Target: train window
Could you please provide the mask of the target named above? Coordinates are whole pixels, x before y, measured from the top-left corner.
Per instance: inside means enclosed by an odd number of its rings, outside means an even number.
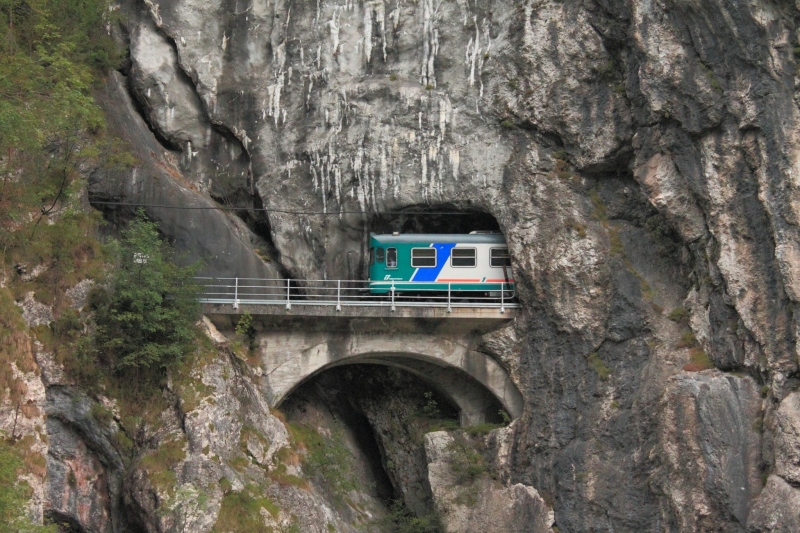
[[[369,265],[373,265],[375,262],[375,249],[374,247],[370,247],[369,252]]]
[[[490,267],[501,267],[505,266],[509,267],[511,266],[510,257],[508,252],[508,248],[492,248],[490,251]]]
[[[437,263],[436,252],[436,248],[412,248],[411,253],[411,267],[436,267]]]
[[[451,267],[476,267],[476,248],[453,248],[451,254]]]
[[[380,247],[379,247],[374,250],[376,250],[375,257],[375,261],[378,263],[383,263],[384,261],[384,248]]]
[[[386,268],[397,268],[397,248],[387,248],[386,253]]]

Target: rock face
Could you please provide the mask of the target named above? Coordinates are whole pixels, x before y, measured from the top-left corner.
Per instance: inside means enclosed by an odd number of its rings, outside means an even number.
[[[131,52],[123,74],[113,73],[100,96],[112,129],[130,141],[135,164],[90,178],[90,199],[117,223],[132,211],[100,202],[143,203],[166,235],[216,276],[359,279],[364,277],[367,236],[370,230],[446,227],[441,218],[402,214],[397,211],[461,212],[465,233],[479,214],[492,217],[508,239],[524,317],[481,340],[481,349],[504,366],[524,396],[525,410],[504,438],[497,482],[480,486],[475,502],[483,515],[447,499],[447,456],[431,441],[429,484],[451,530],[489,527],[482,519],[489,514],[510,528],[556,528],[563,532],[790,531],[796,518],[798,349],[800,286],[800,114],[798,110],[798,7],[791,2],[540,0],[482,2],[324,1],[120,0],[121,32]],[[225,410],[204,400],[192,409],[178,405],[154,443],[168,443],[186,455],[175,466],[181,492],[165,494],[138,466],[130,472],[128,502],[146,531],[167,530],[189,515],[193,529],[206,530],[226,497],[221,487],[210,490],[204,514],[179,512],[204,482],[224,477],[234,486],[266,475],[284,434],[260,399],[256,381],[224,359],[200,369],[194,379],[217,391]],[[308,532],[331,523],[342,532],[353,526],[317,493],[281,487],[271,496],[287,505],[277,523],[294,513]],[[235,459],[245,419],[271,440],[269,445],[245,439],[250,463],[240,473],[224,461]],[[59,460],[53,455],[53,476],[84,451],[53,421]],[[110,462],[83,461],[87,481],[110,475]],[[90,494],[52,486],[61,499],[95,505]],[[209,210],[216,203],[242,209],[235,214]],[[48,319],[28,301],[30,319]]]
[[[759,533],[780,533],[796,531],[800,528],[800,490],[794,489],[779,477],[771,474],[763,491],[755,502],[748,521],[748,532]]]
[[[47,472],[47,496],[49,508],[44,512],[51,520],[98,533],[125,531],[129,525],[120,509],[121,483],[125,466],[114,435],[120,428],[109,415],[107,420],[99,420],[97,416],[101,409],[97,403],[75,388],[56,385],[48,387],[46,408],[49,442]]]
[[[482,531],[489,533],[514,532],[553,533],[554,516],[552,508],[543,500],[534,488],[520,484],[504,487],[486,477],[480,477],[465,485],[459,478],[459,470],[453,465],[459,461],[458,454],[462,452],[456,447],[454,438],[446,432],[432,432],[425,435],[425,449],[428,460],[428,476],[437,509],[441,514],[447,532]]]
[[[720,528],[725,531],[743,531],[753,500],[761,493],[760,460],[761,437],[759,433],[760,399],[753,380],[721,374],[715,370],[696,374],[674,376],[667,385],[659,414],[659,443],[656,449],[661,466],[654,473],[652,481],[664,491],[670,510],[662,509],[662,515],[668,516],[675,511],[680,531],[704,531]]]
[[[783,400],[774,415],[774,426],[773,431],[774,439],[775,473],[794,485],[800,484],[800,393],[792,393]]]

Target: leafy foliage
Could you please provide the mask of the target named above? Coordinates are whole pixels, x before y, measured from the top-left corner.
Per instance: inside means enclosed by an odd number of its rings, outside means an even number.
[[[39,223],[58,208],[80,188],[80,171],[88,162],[102,158],[114,143],[101,134],[104,122],[102,113],[92,98],[91,89],[100,79],[98,73],[119,62],[120,55],[108,33],[111,21],[108,0],[0,0],[0,251],[34,245],[40,253],[56,236],[39,237],[47,225]],[[85,225],[73,219],[70,226],[85,229]]]
[[[93,294],[96,328],[94,347],[101,361],[120,374],[132,371],[139,376],[153,375],[152,371],[158,371],[181,359],[192,348],[195,337],[194,323],[199,314],[198,294],[199,288],[193,279],[197,266],[181,267],[175,264],[171,248],[159,238],[156,224],[147,220],[141,210],[138,216],[123,233],[121,242],[114,246],[117,266],[112,272],[106,289],[99,289]]]

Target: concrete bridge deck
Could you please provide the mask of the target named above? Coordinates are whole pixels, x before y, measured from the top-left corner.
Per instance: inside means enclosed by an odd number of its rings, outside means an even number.
[[[507,371],[498,361],[477,349],[482,334],[503,326],[516,319],[520,312],[519,305],[505,294],[479,296],[477,300],[451,294],[437,294],[425,299],[418,297],[388,299],[364,293],[342,295],[341,287],[326,298],[306,288],[303,293],[295,293],[288,284],[278,288],[283,299],[270,295],[240,293],[237,279],[229,298],[218,294],[201,299],[203,312],[219,330],[231,336],[241,315],[248,312],[253,318],[262,384],[269,403],[276,407],[301,384],[326,369],[347,364],[378,364],[400,368],[418,376],[447,397],[460,408],[462,426],[474,425],[494,416],[500,406],[514,419],[522,414],[522,396]]]

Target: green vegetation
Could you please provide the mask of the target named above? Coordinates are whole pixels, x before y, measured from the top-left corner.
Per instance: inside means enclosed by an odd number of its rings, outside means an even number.
[[[470,436],[474,437],[478,437],[487,435],[491,431],[503,427],[508,424],[502,424],[485,422],[476,425],[465,428],[465,430]]]
[[[669,314],[667,318],[670,320],[679,324],[686,325],[689,321],[689,312],[685,307],[679,306],[672,310]]]
[[[679,341],[676,343],[675,348],[679,349],[684,348],[691,348],[696,346],[697,342],[695,334],[692,331],[688,330],[682,333]]]
[[[336,427],[328,435],[323,435],[311,427],[301,424],[289,423],[288,426],[296,447],[307,450],[302,463],[306,472],[312,476],[316,476],[325,483],[335,498],[343,498],[346,493],[358,488],[354,472],[353,456],[345,445],[343,432]]]
[[[700,67],[703,71],[713,91],[720,95],[724,93],[722,86],[714,71],[707,66],[701,62]]]
[[[451,461],[450,465],[452,470],[455,475],[455,481],[457,485],[462,485],[471,483],[484,474],[487,470],[483,457],[475,450],[474,450],[462,436],[457,436],[447,447],[451,454]]]
[[[424,434],[433,431],[458,429],[460,425],[458,421],[447,417],[442,411],[438,401],[435,398],[435,393],[428,391],[423,394],[424,399],[424,403],[421,408],[417,410],[416,414],[408,420],[410,427],[414,429],[413,433],[416,435],[420,443],[423,441]]]
[[[140,462],[140,466],[148,473],[148,477],[155,487],[161,491],[170,494],[174,491],[177,483],[177,479],[174,471],[178,463],[185,459],[186,455],[184,448],[187,443],[183,440],[174,440],[161,443],[153,453],[144,456]]]
[[[587,229],[585,225],[572,219],[568,219],[565,224],[567,228],[573,231],[581,238],[586,238],[587,234]]]
[[[259,495],[258,487],[251,485],[240,492],[227,492],[223,498],[221,507],[212,533],[272,533],[273,529],[265,525],[265,520],[261,513],[262,508],[274,517],[278,517],[280,509],[268,499]]]
[[[141,210],[138,216],[123,233],[121,242],[113,248],[117,266],[111,273],[106,289],[101,287],[94,292],[92,301],[95,312],[96,331],[93,346],[101,363],[119,374],[128,374],[140,379],[150,379],[160,371],[180,360],[192,349],[195,338],[194,324],[199,314],[198,287],[194,280],[197,267],[177,267],[173,261],[170,248],[160,240],[155,223],[148,221]]]
[[[506,120],[501,121],[500,126],[507,129],[512,129],[516,126],[515,125],[512,121],[506,119]]]
[[[256,331],[253,325],[253,319],[251,314],[245,311],[241,316],[235,328],[236,338],[236,343],[245,347],[250,354],[256,347]]]
[[[589,354],[587,358],[588,363],[595,371],[600,379],[604,381],[609,379],[612,371],[602,360],[599,355],[596,351]]]
[[[27,483],[19,480],[19,476],[26,472],[25,463],[20,456],[19,451],[10,443],[4,439],[0,439],[0,488],[0,533],[56,533],[56,525],[44,526],[33,523],[27,515],[27,502],[31,496],[31,490]]]
[[[700,348],[694,348],[690,350],[690,362],[683,366],[683,370],[693,372],[713,369],[715,366],[708,354]]]
[[[506,426],[510,424],[512,420],[509,414],[506,410],[502,409],[501,408],[498,412],[498,414],[502,421],[504,426]]]
[[[91,88],[101,78],[98,74],[115,65],[121,56],[106,33],[105,24],[109,13],[107,0],[0,0],[0,152],[3,156],[0,167],[0,267],[5,270],[12,265],[24,265],[30,268],[40,264],[51,267],[46,282],[39,282],[37,297],[49,303],[58,296],[58,288],[63,286],[61,275],[79,272],[75,265],[92,259],[97,250],[88,236],[97,224],[96,218],[69,208],[80,188],[80,169],[89,162],[112,163],[119,148],[104,135],[102,113],[91,97]]]
[[[411,512],[401,500],[395,500],[390,504],[388,512],[386,516],[378,520],[373,521],[367,526],[367,530],[371,532],[390,533],[442,533],[444,529],[437,515],[430,514],[418,517]]]
[[[433,392],[425,392],[424,396],[426,403],[423,407],[422,411],[422,415],[428,418],[441,418],[441,412],[438,406],[438,402],[433,398]]]

